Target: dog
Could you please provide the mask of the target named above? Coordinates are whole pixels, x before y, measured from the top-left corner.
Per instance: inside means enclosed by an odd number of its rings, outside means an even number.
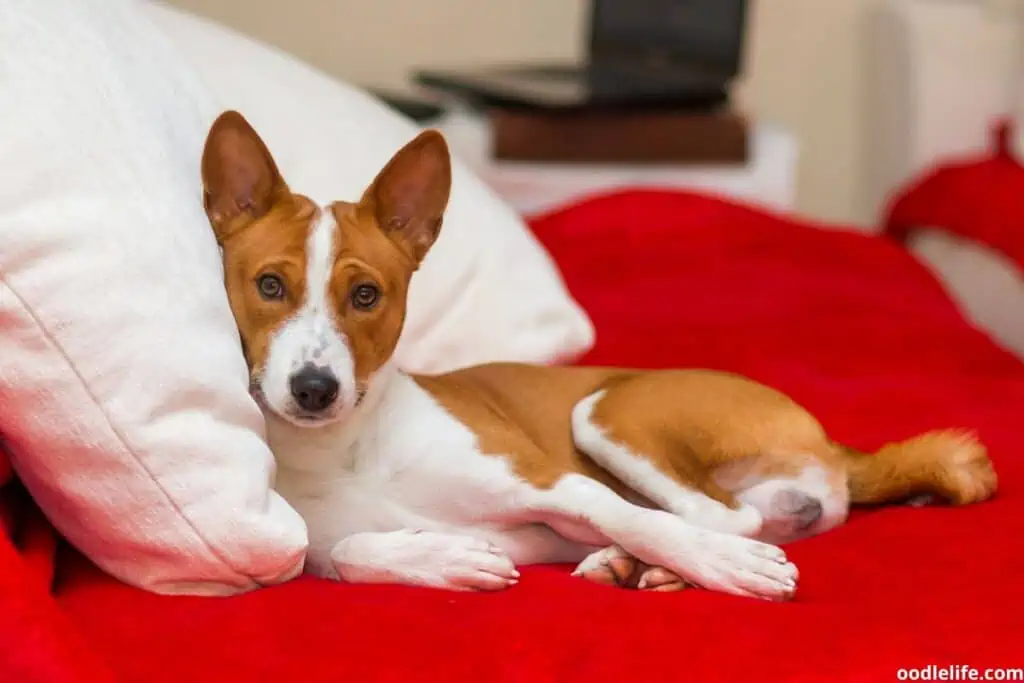
[[[844,523],[850,505],[897,502],[924,495],[957,505],[985,500],[994,493],[998,479],[982,445],[972,434],[953,430],[929,433],[867,455],[833,442],[812,414],[778,391],[735,374],[699,369],[655,371],[494,363],[433,375],[407,374],[391,358],[403,328],[410,281],[440,233],[451,187],[451,161],[446,141],[436,130],[420,132],[391,158],[356,202],[338,201],[324,207],[289,189],[265,143],[241,114],[227,110],[211,125],[202,156],[203,204],[223,255],[225,285],[251,376],[251,390],[266,416],[267,438],[277,463],[275,487],[306,520],[310,539],[306,568],[310,574],[352,582],[395,583],[459,590],[499,590],[517,583],[519,564],[575,563],[576,573],[600,581],[651,591],[691,586],[769,600],[790,600],[797,589],[798,571],[779,546]]]

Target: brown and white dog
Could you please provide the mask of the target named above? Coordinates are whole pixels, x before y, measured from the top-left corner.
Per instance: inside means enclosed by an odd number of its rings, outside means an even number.
[[[581,575],[659,591],[689,584],[746,596],[786,600],[796,591],[797,570],[777,544],[824,531],[845,521],[850,503],[894,502],[926,494],[958,505],[987,499],[996,488],[996,476],[982,446],[965,432],[933,432],[866,456],[831,441],[815,418],[785,395],[737,375],[704,370],[641,371],[587,367],[565,368],[495,363],[435,376],[408,375],[391,360],[403,326],[409,282],[440,231],[452,181],[448,148],[439,132],[425,131],[396,153],[356,203],[341,201],[322,207],[289,189],[264,143],[239,113],[226,111],[211,127],[202,162],[205,207],[223,252],[227,290],[250,369],[252,390],[266,413],[268,439],[279,465],[275,487],[307,521],[310,537],[307,571],[352,582],[390,582],[468,590],[501,589],[517,582],[516,564],[573,562]]]

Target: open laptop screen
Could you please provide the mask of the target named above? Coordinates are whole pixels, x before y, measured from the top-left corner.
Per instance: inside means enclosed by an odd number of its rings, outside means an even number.
[[[729,78],[739,74],[744,36],[747,0],[592,0],[590,35],[590,62],[600,65],[604,60],[615,60],[671,63],[683,62],[709,69]]]

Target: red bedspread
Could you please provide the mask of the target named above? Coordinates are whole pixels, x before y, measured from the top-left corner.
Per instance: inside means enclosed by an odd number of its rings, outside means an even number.
[[[18,524],[20,555],[0,537],[0,667],[2,681],[120,680],[146,682],[360,681],[470,681],[476,683],[580,681],[895,681],[900,668],[931,665],[1024,666],[1024,588],[1019,574],[1024,562],[1024,365],[964,322],[936,281],[900,247],[882,239],[821,230],[707,198],[650,192],[608,196],[535,221],[536,232],[556,257],[573,292],[591,313],[598,329],[598,345],[583,363],[701,366],[741,371],[786,390],[816,412],[835,436],[865,449],[933,427],[972,426],[989,445],[1002,481],[999,494],[989,503],[967,508],[883,509],[862,512],[835,532],[789,546],[803,576],[795,602],[775,604],[700,591],[645,595],[593,585],[569,577],[567,567],[527,567],[520,585],[504,593],[468,595],[398,587],[350,586],[307,579],[231,599],[158,597],[116,583],[69,550],[60,552],[52,597],[47,593],[49,549],[46,531]]]

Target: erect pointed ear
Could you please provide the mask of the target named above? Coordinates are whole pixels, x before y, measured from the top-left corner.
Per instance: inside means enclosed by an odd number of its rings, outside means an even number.
[[[288,190],[266,145],[242,115],[235,111],[226,111],[220,115],[212,125],[207,137],[202,158],[201,168],[204,193],[203,199],[206,212],[219,242],[223,242],[240,223],[234,219],[245,214],[257,219],[267,212],[278,198]]]
[[[436,130],[428,130],[421,133],[397,152],[379,173],[362,197],[359,207],[372,212],[380,228],[418,263],[422,261],[439,234],[451,187],[451,164],[449,151],[443,136]]]

